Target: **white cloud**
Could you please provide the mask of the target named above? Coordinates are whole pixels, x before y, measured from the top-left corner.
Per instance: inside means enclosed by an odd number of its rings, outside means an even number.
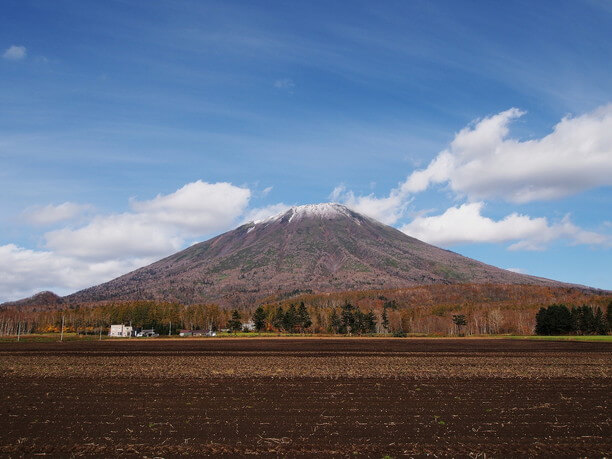
[[[438,183],[447,184],[459,197],[466,196],[473,202],[494,197],[517,203],[558,198],[599,186],[612,185],[612,103],[577,118],[566,117],[555,126],[552,133],[540,139],[521,141],[509,137],[509,123],[525,113],[514,108],[476,122],[460,131],[447,149],[440,152],[425,169],[415,171],[386,196],[377,197],[373,194],[358,196],[343,186],[336,187],[330,196],[332,200],[341,202],[354,209],[388,224],[395,224],[403,217],[414,195]],[[490,229],[492,241],[496,229],[505,229],[503,225],[493,226],[489,224],[484,227]],[[435,221],[416,218],[411,224],[413,229],[418,229],[416,224]],[[573,240],[578,241],[581,233],[577,230],[568,228],[566,223],[566,233],[574,231]],[[440,238],[455,244],[463,240],[453,242],[451,236]],[[527,217],[531,226],[541,221]],[[527,248],[518,243],[514,248]],[[503,234],[500,240],[509,240]],[[513,214],[512,218],[521,217]],[[593,239],[591,234],[586,239]]]
[[[550,224],[544,217],[534,218],[524,215],[513,213],[500,220],[496,221],[481,214],[484,202],[474,202],[447,209],[443,214],[435,216],[419,216],[401,228],[406,234],[434,245],[447,246],[465,243],[500,243],[517,241],[508,247],[512,250],[542,250],[549,242],[561,238],[569,239],[573,244],[610,245],[610,238],[604,235],[583,230],[572,223],[567,215],[559,223]]]
[[[506,268],[508,271],[520,274],[527,274],[525,270],[521,268]]]
[[[47,289],[63,294],[106,281],[182,249],[190,242],[190,238],[209,235],[214,232],[225,229],[236,223],[240,216],[244,214],[251,196],[251,190],[228,183],[209,183],[198,181],[188,184],[172,193],[144,201],[130,200],[131,212],[95,216],[85,225],[77,227],[68,227],[48,232],[44,235],[46,250],[31,250],[11,244],[0,246],[0,301],[17,299]],[[38,223],[49,223],[71,218],[87,207],[69,202],[59,205],[34,208],[27,211],[25,216]],[[278,210],[270,205],[269,211]],[[264,209],[254,209],[263,213]]]
[[[294,87],[295,89],[295,84],[292,79],[286,78],[282,79],[279,79],[274,81],[274,87],[278,89],[291,91]]]
[[[51,204],[44,206],[37,206],[26,209],[22,214],[27,221],[33,224],[40,225],[46,225],[56,223],[62,221],[69,220],[74,218],[83,212],[92,208],[92,206],[87,204],[80,204],[69,202],[65,202],[56,206]]]
[[[159,195],[148,201],[131,200],[131,208],[147,220],[157,223],[170,225],[183,231],[197,236],[226,227],[234,222],[236,218],[244,212],[251,196],[251,191],[247,188],[241,188],[225,182],[212,184],[200,181],[187,184],[172,194],[164,195]]]
[[[340,202],[352,209],[386,224],[391,224],[395,223],[402,217],[409,202],[406,198],[397,191],[399,190],[393,190],[386,198],[377,198],[372,194],[365,196],[356,196],[352,191],[348,191],[342,185],[335,188],[330,195],[330,199],[335,202]]]
[[[206,235],[228,227],[243,213],[249,201],[251,193],[249,189],[237,187],[228,183],[218,183],[212,184],[200,181],[187,184],[172,194],[158,195],[149,201],[138,201],[133,198],[130,202],[133,212],[96,217],[86,225],[77,229],[65,228],[45,233],[46,247],[60,254],[91,260],[120,259],[135,257],[163,256],[177,251],[185,244],[186,238]]]
[[[12,244],[0,246],[0,302],[13,300],[29,296],[42,290],[52,290],[59,294],[66,294],[78,289],[86,287],[109,280],[153,261],[153,259],[134,258],[126,260],[109,260],[95,263],[84,261],[71,257],[59,255],[50,251],[38,251],[26,249]]]
[[[448,183],[452,190],[473,200],[493,198],[499,198],[518,203],[559,198],[598,186],[612,185],[612,103],[580,117],[562,119],[548,136],[533,140],[521,141],[508,137],[510,122],[525,113],[514,108],[482,120],[460,131],[447,149],[439,153],[426,169],[413,172],[400,188],[401,194],[422,192],[434,183]]]
[[[112,259],[124,259],[133,257],[154,256],[161,256],[169,254],[179,249],[184,241],[184,236],[165,225],[150,219],[147,214],[122,214],[96,217],[91,222],[78,229],[66,228],[45,233],[46,247],[61,255],[76,257],[84,260],[97,261]]]
[[[259,208],[255,208],[246,213],[243,219],[243,223],[254,222],[260,221],[272,216],[279,214],[289,209],[292,206],[282,203],[274,204]]]
[[[27,55],[27,50],[25,46],[19,46],[13,45],[6,49],[3,54],[3,58],[10,60],[20,60],[24,59]]]

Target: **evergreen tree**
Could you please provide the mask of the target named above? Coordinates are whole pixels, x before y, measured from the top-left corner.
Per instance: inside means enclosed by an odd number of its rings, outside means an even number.
[[[572,331],[578,334],[580,334],[581,330],[581,313],[580,309],[576,307],[572,307],[570,311],[571,317],[571,319]],[[538,317],[536,314],[536,327],[538,322]],[[542,307],[540,311],[542,311],[543,308]]]
[[[312,325],[312,321],[309,314],[304,302],[301,302],[297,312],[297,321],[303,332],[307,329]]]
[[[255,328],[258,332],[262,331],[265,328],[266,324],[267,314],[261,305],[255,310],[255,311],[253,315],[253,320]]]
[[[584,316],[584,327],[585,333],[591,334],[595,332],[596,327],[595,326],[595,316],[594,312],[592,308],[586,305],[583,306]]]
[[[295,327],[298,321],[297,311],[294,304],[291,304],[289,308],[285,313],[283,319],[283,328],[287,331],[291,333],[295,332]]]
[[[393,310],[397,310],[398,308],[397,304],[395,300],[390,300],[392,301],[386,301],[383,306],[385,308],[389,308]]]
[[[582,305],[584,306],[579,307],[580,312],[579,317],[580,327],[580,331],[584,334],[590,334],[594,333],[595,329],[595,317],[592,308],[586,305]]]
[[[598,335],[603,335],[607,334],[608,330],[608,326],[603,314],[603,311],[598,307],[594,315],[594,328],[593,332]]]
[[[571,312],[572,324],[572,330],[578,334],[605,334],[607,331],[607,324],[602,311],[599,307],[594,310],[593,308],[587,305],[572,308]]]
[[[235,333],[241,330],[242,328],[241,316],[237,310],[233,310],[231,318],[228,322],[228,327],[231,331]]]
[[[583,313],[579,311],[574,314],[564,305],[558,305],[554,304],[546,308],[541,308],[536,316],[536,326],[535,330],[537,335],[546,335],[567,334],[576,330],[576,320],[578,320],[578,327],[583,327],[585,322],[581,316]]]
[[[375,333],[376,331],[376,319],[375,315],[373,311],[370,311],[369,313],[365,315],[365,333]]]
[[[365,322],[365,314],[363,314],[360,310],[356,308],[357,309],[353,312],[354,322],[351,332],[361,335],[364,331],[366,327]]]
[[[332,309],[332,310],[329,317],[329,331],[333,333],[339,333],[342,325],[340,318],[337,313],[336,309]]]
[[[383,307],[382,321],[381,324],[384,332],[388,332],[389,328],[389,322],[387,312],[387,308],[385,307]]]
[[[547,308],[541,307],[536,316],[535,334],[539,335],[546,335],[550,334],[549,331],[550,328],[548,318]],[[572,318],[572,322],[576,322],[574,318]]]
[[[610,301],[607,307],[606,317],[607,321],[607,327],[608,331],[612,331],[612,301]]]
[[[355,312],[356,308],[349,303],[347,303],[342,307],[341,316],[340,314],[341,326],[339,332],[343,334],[352,334],[355,330]]]
[[[282,306],[279,306],[276,311],[273,319],[272,324],[276,329],[280,331],[284,328],[284,312]]]

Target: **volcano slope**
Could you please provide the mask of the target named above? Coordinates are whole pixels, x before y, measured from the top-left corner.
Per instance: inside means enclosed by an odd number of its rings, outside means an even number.
[[[328,203],[295,207],[263,221],[249,223],[106,283],[80,291],[65,298],[70,302],[88,302],[104,300],[128,300],[143,299],[179,301],[185,303],[217,301],[228,305],[256,301],[268,296],[304,292],[322,292],[385,289],[440,283],[445,284],[469,283],[512,284],[556,286],[566,285],[551,280],[523,275],[500,269],[425,243],[341,205]]]

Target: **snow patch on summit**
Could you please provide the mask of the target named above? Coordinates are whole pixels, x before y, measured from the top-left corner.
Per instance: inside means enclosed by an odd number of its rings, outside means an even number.
[[[294,221],[298,221],[304,218],[328,218],[348,217],[353,219],[357,222],[360,223],[359,219],[355,218],[355,213],[350,210],[345,206],[337,203],[323,203],[319,204],[313,204],[291,207],[290,209],[265,219],[252,222],[256,225],[264,223],[270,223],[274,221],[279,221],[284,218],[288,217],[288,223]]]
[[[293,207],[289,210],[292,214],[290,220],[303,218],[304,217],[310,217],[333,218],[340,216],[352,216],[350,210],[346,207],[340,204],[334,203],[323,203],[321,204],[312,204],[295,207]]]

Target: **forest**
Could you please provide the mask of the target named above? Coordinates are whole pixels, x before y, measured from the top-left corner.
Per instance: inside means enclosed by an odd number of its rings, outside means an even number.
[[[566,305],[558,304],[551,305],[547,308],[541,308],[536,315],[536,321],[535,330],[538,335],[563,335],[567,334],[584,335],[603,335],[609,333],[612,327],[612,302],[609,303],[605,314],[600,307],[590,307],[586,305],[568,308]]]
[[[65,331],[86,334],[106,333],[110,324],[131,324],[135,327],[153,329],[159,334],[177,333],[179,329],[200,330],[240,329],[242,324],[252,320],[260,332],[326,334],[397,334],[457,335],[507,334],[528,335],[536,332],[536,317],[541,309],[561,304],[568,309],[589,308],[593,315],[602,314],[609,319],[612,297],[607,291],[599,294],[575,288],[557,288],[534,286],[464,284],[460,285],[433,285],[400,289],[326,293],[297,295],[289,298],[267,298],[259,302],[231,310],[214,303],[193,304],[140,300],[116,301],[80,304],[12,306],[0,308],[0,335],[60,332],[63,320]],[[567,333],[583,333],[572,329]],[[464,322],[456,322],[459,315]]]

